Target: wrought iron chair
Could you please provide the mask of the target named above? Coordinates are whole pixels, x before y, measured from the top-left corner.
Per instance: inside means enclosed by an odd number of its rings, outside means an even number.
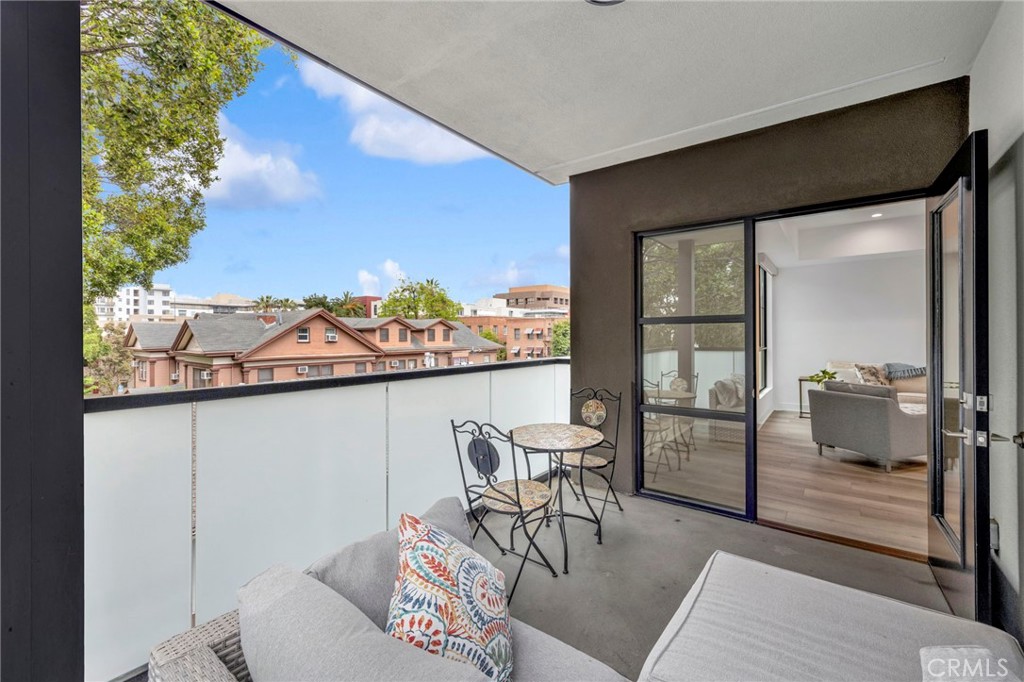
[[[571,396],[574,412],[578,409],[578,413],[586,425],[599,430],[604,434],[604,440],[598,445],[583,452],[568,452],[563,455],[561,475],[571,474],[574,469],[579,471],[581,493],[588,506],[591,500],[602,501],[601,513],[596,517],[603,521],[603,515],[610,495],[621,513],[623,509],[611,483],[614,473],[620,424],[622,395],[603,388],[597,389],[586,387],[573,392]],[[585,471],[592,473],[603,479],[607,486],[603,498],[591,496],[586,492],[584,476]],[[577,501],[581,499],[572,482],[571,475],[566,478]]]
[[[645,452],[645,458],[656,452],[658,456],[651,481],[655,481],[662,465],[671,471],[671,467],[668,450],[672,450],[676,456],[678,469],[681,469],[683,458],[689,462],[691,449],[696,449],[693,432],[695,419],[691,417],[652,412],[643,416],[643,445]],[[650,399],[646,391],[643,391],[643,401],[648,404]]]
[[[451,424],[469,512],[476,524],[473,537],[482,530],[503,555],[512,554],[522,558],[514,583],[507,594],[510,603],[526,561],[545,566],[555,578],[557,573],[536,542],[535,537],[543,523],[539,523],[532,535],[527,526],[528,521],[546,521],[548,508],[552,495],[549,486],[529,478],[520,478],[513,437],[489,423],[483,424],[470,420],[457,425],[452,419]],[[508,547],[503,547],[483,522],[490,512],[512,517]],[[506,445],[511,456],[512,479],[499,480],[497,474],[502,462],[498,447],[504,449]],[[525,553],[515,551],[514,533],[521,527],[528,543]],[[466,474],[465,461],[471,465],[470,476]],[[529,556],[531,551],[535,550],[541,561]]]

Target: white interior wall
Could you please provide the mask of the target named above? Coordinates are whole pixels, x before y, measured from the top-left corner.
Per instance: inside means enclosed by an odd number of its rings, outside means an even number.
[[[781,268],[774,280],[774,295],[772,300],[774,396],[774,410],[798,410],[798,376],[816,373],[830,360],[847,360],[868,362],[903,362],[923,366],[926,353],[926,290],[924,252],[912,255],[799,267]]]
[[[972,130],[989,129],[990,190],[989,215],[990,253],[990,392],[992,396],[991,431],[1006,436],[1024,429],[1024,321],[1020,265],[1024,257],[1024,85],[1024,6],[1019,2],[1004,2],[971,70],[970,125]],[[1001,547],[994,560],[1016,590],[1020,591],[1022,529],[1020,500],[1024,494],[1024,469],[1018,465],[1020,452],[1011,442],[992,443],[990,455],[990,495],[991,515],[999,522]]]

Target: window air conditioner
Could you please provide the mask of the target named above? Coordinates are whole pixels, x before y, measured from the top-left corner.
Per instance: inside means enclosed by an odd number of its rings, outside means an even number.
[[[204,370],[206,371],[202,371],[200,377],[204,380],[209,380],[213,378],[213,373],[209,370]]]
[[[297,366],[295,371],[299,374],[307,374],[308,372],[308,366]]]
[[[329,342],[337,342],[338,338],[337,333],[335,332],[327,332],[326,335],[326,341]]]
[[[173,381],[178,381],[179,379],[179,372],[175,372],[170,374],[170,380]]]
[[[399,361],[395,360],[391,360],[393,361],[390,361],[390,366],[395,368],[399,367]]]

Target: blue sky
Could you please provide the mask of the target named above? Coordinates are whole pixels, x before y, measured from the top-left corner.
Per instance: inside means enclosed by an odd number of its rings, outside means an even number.
[[[554,187],[414,116],[323,67],[301,58],[296,66],[279,50],[272,48],[262,53],[266,65],[245,95],[222,111],[221,134],[226,139],[225,154],[217,172],[221,180],[207,191],[207,228],[193,239],[190,261],[157,274],[155,281],[172,285],[179,294],[206,296],[225,291],[251,297],[267,294],[298,299],[312,292],[339,295],[344,291],[385,295],[402,272],[414,280],[436,277],[456,299],[469,302],[519,284],[568,284],[569,185]]]

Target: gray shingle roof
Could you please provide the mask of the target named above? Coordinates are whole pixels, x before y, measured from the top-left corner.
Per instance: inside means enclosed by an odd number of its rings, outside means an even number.
[[[170,348],[181,327],[180,323],[160,322],[135,322],[131,325],[142,350]]]
[[[483,350],[496,350],[502,348],[502,344],[491,341],[472,332],[468,326],[460,322],[454,322],[456,329],[453,335],[453,340],[455,345],[468,347]]]
[[[211,314],[202,314],[186,322],[200,347],[207,353],[246,351],[277,335],[282,330],[313,314],[312,310],[299,310],[279,312],[281,323],[268,326],[253,313]]]

